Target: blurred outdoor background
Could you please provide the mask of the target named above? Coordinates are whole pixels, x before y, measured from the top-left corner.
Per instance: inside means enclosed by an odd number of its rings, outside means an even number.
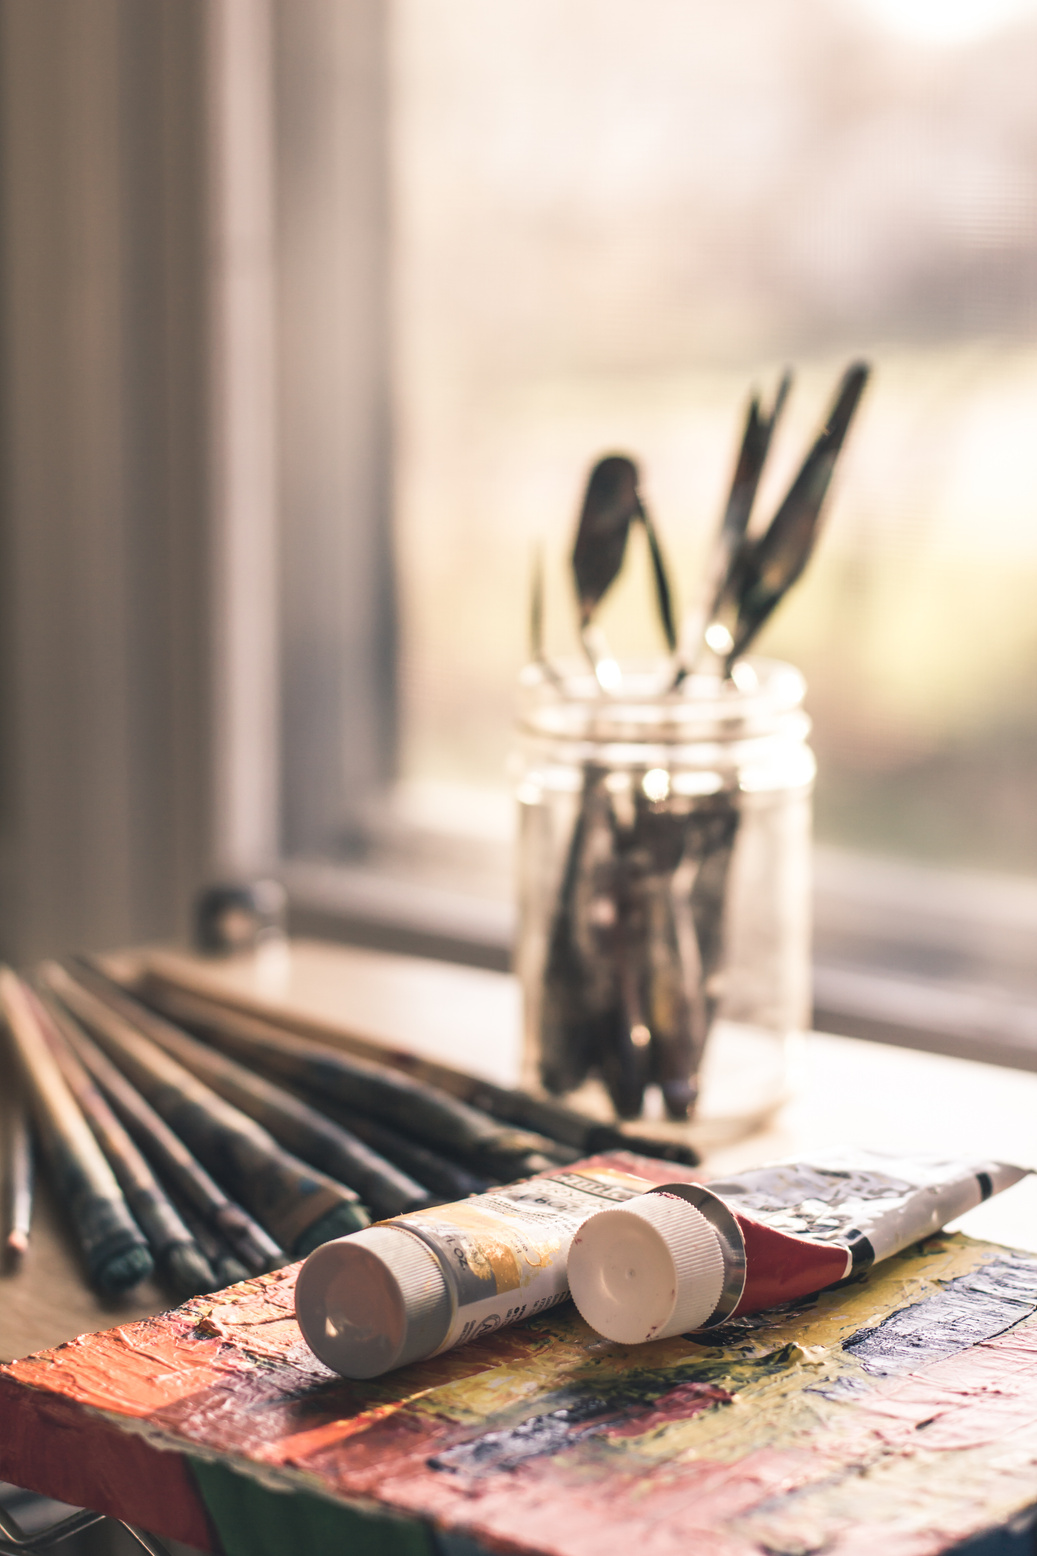
[[[536,547],[546,556],[547,644],[559,656],[576,649],[568,557],[588,468],[609,450],[634,455],[683,607],[695,602],[754,386],[769,400],[786,365],[797,373],[755,516],[765,524],[812,441],[847,362],[865,356],[875,369],[838,470],[816,558],[758,645],[804,669],[817,753],[817,1019],[834,1029],[907,1033],[1037,1060],[1037,0],[299,0],[0,0],[0,949],[13,961],[187,933],[196,889],[215,877],[275,872],[287,883],[295,928],[506,967],[514,928],[507,763]],[[630,565],[601,617],[620,654],[661,650],[638,534]]]
[[[588,466],[606,450],[633,454],[684,604],[694,600],[704,552],[719,520],[751,386],[770,395],[786,363],[798,373],[755,517],[767,520],[816,432],[844,364],[865,355],[875,370],[833,489],[827,528],[810,571],[759,644],[805,670],[819,762],[816,822],[819,840],[869,852],[1009,872],[1037,873],[1037,3],[988,0],[639,0],[393,0],[391,45],[391,112],[395,551],[399,583],[401,776],[414,813],[440,813],[460,791],[467,826],[505,826],[504,774],[515,674],[524,657],[532,548],[546,548],[550,648],[572,652],[574,608],[566,563]],[[658,647],[642,557],[601,619],[620,650]]]

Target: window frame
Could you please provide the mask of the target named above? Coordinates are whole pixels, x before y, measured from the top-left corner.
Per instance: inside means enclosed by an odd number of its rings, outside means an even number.
[[[4,655],[0,659],[0,940],[11,961],[189,933],[191,898],[214,875],[276,873],[287,883],[295,930],[504,970],[515,928],[504,854],[496,858],[497,893],[447,883],[407,865],[408,836],[384,820],[397,749],[396,647],[398,610],[393,579],[388,57],[392,9],[381,0],[186,0],[180,5],[55,0],[46,9],[0,0],[0,326],[0,480]],[[1037,884],[817,851],[815,1024],[830,1030],[1037,1070]],[[374,815],[394,859],[368,849]]]
[[[338,690],[310,713],[308,730],[292,715],[283,724],[281,758],[284,789],[278,871],[289,890],[292,924],[296,931],[504,970],[510,966],[515,919],[507,851],[487,849],[498,892],[466,891],[405,867],[409,838],[386,819],[385,790],[392,782],[396,754],[395,635],[398,621],[389,538],[392,484],[390,265],[392,236],[387,212],[390,9],[367,0],[274,0],[276,123],[290,124],[307,101],[311,166],[302,198],[291,189],[301,167],[279,139],[274,175],[281,193],[279,232],[303,230],[303,241],[277,248],[282,520],[284,705],[291,710],[306,679],[328,677]],[[1037,937],[1037,882],[1002,880],[821,848],[816,851],[814,1024],[824,1030],[1026,1068],[1037,1068],[1037,980],[1028,969],[1028,949]],[[366,406],[367,438],[342,449],[326,432],[319,453],[337,473],[326,484],[353,498],[348,539],[336,550],[334,513],[304,501],[302,468],[315,447],[299,443],[300,412],[289,413],[301,387],[307,405],[329,392]],[[287,343],[306,337],[307,284],[316,276],[350,294],[350,319],[360,298],[371,321],[345,387],[319,351],[317,370]],[[337,566],[370,581],[360,632],[322,616],[322,642],[313,648],[309,603]],[[354,153],[326,183],[315,213],[312,159],[330,168],[325,142],[341,131],[343,82],[354,97],[349,109]],[[292,760],[301,743],[318,776],[304,793]],[[365,231],[350,257],[335,234],[352,223]],[[347,764],[333,734],[348,721],[355,736]],[[393,863],[371,843],[371,816]],[[290,557],[289,536],[307,553],[306,559]],[[321,666],[298,668],[315,651]]]

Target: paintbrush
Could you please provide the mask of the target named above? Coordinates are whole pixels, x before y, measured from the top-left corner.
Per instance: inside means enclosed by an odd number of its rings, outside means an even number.
[[[617,691],[620,681],[619,668],[594,620],[598,607],[622,568],[632,523],[641,522],[649,547],[659,617],[670,652],[676,647],[671,588],[658,537],[639,490],[639,476],[636,464],[626,455],[610,455],[600,460],[591,470],[578,523],[571,564],[578,605],[578,622],[581,641],[600,688],[607,693]]]
[[[624,1013],[623,1029],[637,1066],[617,1078],[606,1054],[602,1056],[602,1073],[618,1111],[633,1117],[641,1112],[644,1085],[653,1080],[660,1086],[669,1116],[683,1120],[694,1097],[697,1061],[705,1039],[698,956],[693,936],[680,935],[683,914],[672,886],[685,853],[689,800],[674,802],[669,793],[648,795],[643,782],[631,784],[627,824],[617,826],[617,881],[618,957]]]
[[[618,667],[593,621],[600,602],[619,574],[624,560],[631,524],[641,511],[637,467],[627,456],[606,456],[596,464],[590,474],[578,523],[571,564],[577,598],[580,639],[599,686],[606,692],[616,690],[619,679]]]
[[[530,663],[538,668],[544,676],[557,686],[562,685],[562,677],[546,655],[544,636],[544,575],[542,550],[538,547],[534,552],[530,594],[530,605],[528,622]]]
[[[705,581],[700,605],[688,613],[682,625],[680,646],[672,688],[678,688],[699,657],[706,628],[718,618],[733,565],[748,528],[756,495],[774,431],[792,384],[792,374],[787,370],[780,381],[770,415],[761,414],[759,395],[754,392],[749,404],[743,436],[722,521],[707,564]]]
[[[599,604],[622,569],[632,523],[641,522],[649,547],[659,617],[670,652],[676,647],[671,588],[658,537],[640,493],[637,465],[625,455],[610,455],[599,461],[591,471],[578,523],[571,564],[578,605],[578,622],[581,642],[601,690],[614,693],[620,685],[620,670],[594,620]],[[536,637],[542,637],[535,604],[531,617],[537,625]],[[549,663],[541,652],[538,662]]]
[[[66,1083],[45,1038],[24,986],[9,968],[0,968],[0,1009],[9,1029],[42,1144],[60,1195],[65,1202],[91,1278],[103,1292],[114,1295],[128,1290],[153,1273],[154,1265],[147,1243],[133,1218],[114,1175]]]
[[[367,1226],[369,1219],[355,1192],[286,1151],[264,1127],[230,1104],[54,963],[45,963],[39,974],[46,986],[93,1035],[212,1173],[227,1186],[282,1245],[299,1258],[323,1242]]]
[[[688,819],[688,836],[685,846],[685,859],[692,862],[693,876],[690,892],[685,887],[678,894],[687,896],[698,952],[700,986],[705,1010],[705,1030],[708,1035],[717,1013],[719,1001],[716,989],[716,975],[720,972],[723,949],[723,927],[729,874],[741,816],[738,790],[725,789],[712,796],[703,797],[695,805]],[[701,1050],[696,1059],[701,1062]]]
[[[540,997],[541,1080],[547,1090],[559,1094],[577,1088],[592,1067],[599,1068],[619,1118],[638,1116],[654,1060],[647,1047],[655,1041],[644,1016],[644,936],[639,930],[644,895],[624,872],[605,773],[590,763],[586,766],[580,803],[563,870],[558,904],[551,922]],[[638,519],[644,526],[649,545],[660,621],[671,653],[676,646],[670,586],[656,532],[639,493],[637,466],[624,456],[608,456],[592,469],[574,543],[572,568],[578,603],[581,639],[603,691],[619,690],[619,668],[594,633],[593,614],[622,568],[631,523]],[[678,1081],[668,1079],[664,1091],[670,1112],[687,1113],[677,1102]],[[656,963],[662,951],[654,946]]]
[[[341,1139],[351,1142],[350,1156],[355,1158],[355,1148],[364,1149],[377,1165],[376,1176],[380,1183],[373,1196],[387,1205],[377,1212],[384,1217],[402,1212],[391,1207],[406,1200],[414,1208],[485,1191],[497,1180],[477,1175],[365,1115],[329,1099],[323,1086],[307,1102],[278,1084],[190,1036],[161,1016],[124,994],[127,1003],[140,1011],[142,1029],[198,1074],[218,1089],[229,1087],[223,1094],[247,1111],[246,1102],[263,1098],[263,1123],[277,1117],[302,1124],[298,1144],[325,1141],[335,1152]],[[253,1061],[263,1070],[266,1050],[254,1054]],[[267,1064],[271,1075],[284,1075],[279,1066]],[[213,1013],[218,1019],[222,1009],[217,1006]],[[233,1017],[233,1010],[223,1010],[223,1015]],[[284,1034],[290,1046],[293,1035]],[[106,979],[100,972],[99,984]]]
[[[428,1192],[427,1198],[437,1203],[462,1199],[472,1194],[485,1192],[501,1180],[471,1172],[441,1154],[403,1135],[398,1131],[327,1097],[312,1095],[313,1104],[358,1136],[381,1155],[393,1162],[404,1172],[422,1184]]]
[[[106,1156],[134,1216],[148,1240],[159,1276],[181,1297],[214,1290],[218,1283],[214,1271],[159,1183],[153,1171],[71,1048],[66,1031],[72,1020],[55,1006],[46,1007],[27,989],[41,1028],[66,1082]]]
[[[620,1118],[639,1114],[646,1084],[658,1082],[670,1117],[684,1119],[695,1100],[703,1048],[716,1013],[727,881],[742,809],[736,789],[678,804],[666,793],[642,794],[638,774],[608,773],[597,763],[587,763],[547,947],[539,994],[541,1080],[548,1090],[565,1093],[597,1068]],[[708,564],[701,605],[685,622],[669,692],[675,693],[706,645],[722,662],[725,677],[751,676],[751,669],[735,664],[809,561],[833,470],[868,376],[868,366],[857,362],[846,372],[821,433],[769,527],[757,540],[745,539],[768,450],[792,380],[784,374],[769,415],[762,412],[758,395],[752,396],[723,520]],[[581,636],[602,690],[619,687],[619,669],[588,637],[598,605],[621,571],[631,523],[639,516],[636,466],[612,455],[594,467],[580,519],[573,558]],[[665,571],[659,558],[656,571],[661,616],[666,627]]]
[[[541,1098],[524,1091],[498,1087],[471,1077],[472,1088],[468,1097],[472,1104],[494,1115],[539,1131],[573,1148],[582,1156],[622,1151],[694,1166],[700,1162],[699,1153],[687,1143],[650,1137],[607,1123],[602,1123],[550,1098]]]
[[[549,1092],[558,1095],[575,1089],[584,1081],[605,1047],[611,1046],[610,1030],[619,1017],[615,951],[615,844],[612,805],[605,783],[607,770],[587,763],[573,831],[568,848],[557,902],[551,922],[540,993],[540,1081]]]
[[[734,622],[730,629],[731,643],[724,660],[724,672],[727,676],[777,606],[804,571],[817,539],[824,502],[839,454],[869,376],[869,365],[855,362],[844,374],[826,422],[765,534],[739,549],[721,603],[734,609]]]
[[[534,1133],[507,1126],[439,1089],[402,1073],[286,1031],[264,1019],[202,999],[184,989],[167,985],[146,994],[149,1003],[157,1003],[163,1014],[214,1041],[219,1046],[310,1093],[325,1095],[375,1120],[406,1131],[408,1136],[463,1163],[471,1171],[506,1182],[577,1158],[575,1153]]]
[[[226,1055],[192,1037],[123,991],[91,963],[76,960],[76,974],[101,1000],[226,1099],[268,1129],[280,1143],[339,1182],[349,1184],[379,1219],[422,1207],[430,1200],[425,1188],[391,1162],[311,1106]]]
[[[601,1152],[623,1150],[697,1166],[699,1154],[687,1143],[651,1138],[594,1119],[551,1098],[545,1098],[517,1088],[504,1087],[415,1054],[383,1049],[380,1044],[319,1022],[298,1013],[269,1012],[263,1004],[244,993],[213,988],[196,968],[157,953],[150,955],[144,975],[133,987],[139,998],[192,1024],[191,1015],[204,1026],[204,1013],[257,1015],[286,1036],[308,1038],[324,1043],[330,1038],[346,1049],[434,1085],[498,1119],[521,1126],[571,1149],[574,1158]],[[162,1004],[185,994],[191,997],[191,1007]]]
[[[8,1113],[6,1196],[7,1200],[6,1239],[5,1246],[8,1265],[19,1263],[28,1251],[32,1218],[34,1187],[34,1161],[29,1109],[23,1085],[15,1078],[12,1087]]]
[[[107,1097],[137,1143],[178,1194],[181,1201],[189,1204],[224,1237],[249,1274],[255,1274],[278,1268],[286,1262],[286,1254],[251,1216],[225,1193],[175,1133],[96,1044],[71,1022],[66,1029],[71,1046]]]
[[[641,1113],[644,1088],[650,1080],[659,1084],[668,1113],[675,1119],[685,1119],[698,1094],[697,1074],[713,1010],[706,997],[706,962],[714,963],[722,914],[718,911],[711,925],[693,905],[691,927],[681,892],[674,887],[677,870],[700,877],[706,857],[688,846],[696,830],[686,826],[686,810],[654,802],[646,804],[639,788],[635,791],[638,825],[618,832],[616,961],[623,1017],[613,1020],[598,1045],[598,1064],[619,1116],[634,1117]],[[705,629],[719,609],[736,554],[744,538],[772,435],[791,384],[791,374],[783,375],[769,416],[761,415],[759,395],[752,396],[726,508],[707,568],[702,604],[685,618],[672,688],[675,692],[697,658]],[[736,802],[726,801],[726,813],[732,821],[732,842],[739,815]],[[704,929],[709,950],[700,943],[698,929]],[[660,844],[667,859],[658,859]]]
[[[222,1289],[250,1278],[250,1272],[234,1253],[226,1240],[220,1237],[189,1202],[170,1187],[168,1191],[170,1199],[215,1274],[216,1280],[216,1289]]]

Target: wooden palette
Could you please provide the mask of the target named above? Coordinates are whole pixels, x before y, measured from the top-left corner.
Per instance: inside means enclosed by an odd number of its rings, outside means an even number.
[[[293,1315],[294,1266],[197,1299],[162,1317],[130,1323],[0,1367],[0,1477],[229,1556],[379,1552],[394,1556],[472,1556],[475,1549],[562,1556],[636,1551],[638,1556],[926,1556],[1026,1517],[1037,1498],[1037,1258],[955,1235],[933,1239],[798,1308],[747,1319],[715,1333],[626,1348],[597,1338],[568,1304],[531,1322],[373,1382],[351,1383],[327,1371],[305,1347]],[[632,1159],[647,1176],[677,1178],[673,1167]]]

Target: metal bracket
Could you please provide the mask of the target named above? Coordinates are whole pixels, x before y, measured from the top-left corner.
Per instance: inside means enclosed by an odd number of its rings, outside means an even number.
[[[108,1520],[104,1515],[84,1509],[77,1510],[32,1534],[26,1534],[7,1509],[0,1506],[0,1556],[15,1556],[18,1552],[31,1556],[47,1551],[73,1535],[102,1522],[120,1523],[148,1556],[169,1556],[166,1548],[154,1537],[120,1520]]]

